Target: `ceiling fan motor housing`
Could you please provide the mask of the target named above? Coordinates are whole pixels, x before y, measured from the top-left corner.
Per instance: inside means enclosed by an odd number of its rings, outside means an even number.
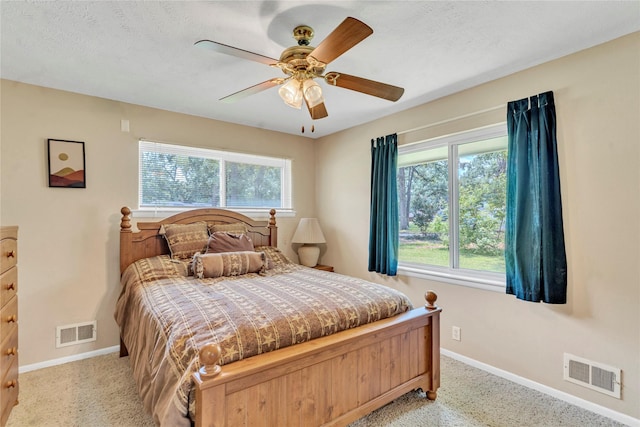
[[[280,60],[281,67],[284,72],[302,80],[308,78],[312,78],[319,77],[324,71],[327,65],[314,61],[309,61],[308,56],[315,48],[311,46],[294,46],[284,50],[281,55]]]

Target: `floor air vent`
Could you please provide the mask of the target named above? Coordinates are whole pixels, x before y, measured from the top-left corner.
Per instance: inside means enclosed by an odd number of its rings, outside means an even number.
[[[56,346],[57,348],[89,342],[96,341],[97,332],[96,321],[88,322],[62,326],[58,326],[56,329]]]
[[[621,397],[621,369],[615,368],[565,353],[564,356],[564,379],[583,386],[620,399]]]

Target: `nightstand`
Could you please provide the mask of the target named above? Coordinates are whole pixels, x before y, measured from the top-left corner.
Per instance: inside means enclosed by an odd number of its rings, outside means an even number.
[[[319,264],[312,268],[314,268],[320,270],[332,272],[334,272],[334,266],[322,265]]]

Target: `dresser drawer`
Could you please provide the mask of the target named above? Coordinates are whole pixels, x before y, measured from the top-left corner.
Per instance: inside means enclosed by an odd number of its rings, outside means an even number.
[[[4,342],[11,334],[17,334],[18,328],[17,324],[18,320],[17,313],[18,307],[17,300],[17,296],[14,296],[0,311],[0,342]]]
[[[7,302],[16,295],[18,283],[17,282],[17,266],[16,266],[3,273],[0,277],[0,307],[4,307]]]
[[[18,357],[18,335],[19,334],[15,333],[6,338],[7,339],[0,344],[0,378],[3,378],[6,374],[7,371],[14,361],[16,361]]]
[[[11,410],[18,402],[18,393],[19,389],[18,378],[18,364],[16,359],[9,368],[6,375],[0,384],[0,407],[2,411],[0,415],[0,425],[5,426]]]
[[[17,240],[14,238],[6,238],[1,240],[0,241],[0,272],[4,272],[17,264]]]

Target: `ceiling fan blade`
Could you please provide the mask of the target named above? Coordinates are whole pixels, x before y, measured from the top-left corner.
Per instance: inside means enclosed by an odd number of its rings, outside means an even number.
[[[342,73],[334,72],[328,72],[324,77],[328,84],[344,88],[363,93],[395,102],[404,94],[404,88],[399,87],[371,80]]]
[[[308,55],[318,61],[325,64],[329,63],[373,33],[373,31],[369,26],[358,20],[352,17],[348,17],[336,28]]]
[[[215,51],[216,52],[254,61],[268,65],[273,65],[279,62],[277,59],[272,58],[262,55],[216,42],[209,40],[200,40],[193,45]]]
[[[327,117],[328,115],[324,102],[316,105],[317,106],[311,107],[310,107],[305,97],[305,102],[312,120],[315,120]]]
[[[258,93],[271,88],[280,84],[284,81],[280,78],[274,78],[247,88],[224,97],[219,100],[228,103],[232,103],[244,98]]]

